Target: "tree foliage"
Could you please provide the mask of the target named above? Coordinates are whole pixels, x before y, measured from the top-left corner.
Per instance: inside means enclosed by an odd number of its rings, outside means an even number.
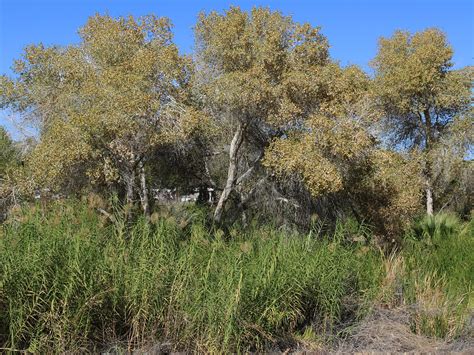
[[[363,129],[361,111],[365,107],[369,78],[357,67],[342,68],[329,58],[327,41],[318,28],[294,22],[291,18],[265,8],[255,8],[249,14],[237,8],[232,8],[223,14],[213,13],[201,14],[196,27],[197,49],[197,65],[201,74],[200,87],[204,103],[218,122],[227,121],[235,129],[230,146],[230,161],[226,184],[220,202],[224,202],[237,180],[237,162],[242,154],[241,144],[258,142],[256,158],[265,154],[264,165],[278,176],[299,175],[314,196],[342,189],[342,170],[341,161],[352,159],[371,143],[370,138]],[[218,220],[220,211],[219,204],[215,214]]]
[[[396,143],[401,143],[406,147],[419,149],[425,152],[424,165],[424,173],[426,182],[427,212],[433,213],[432,197],[434,181],[433,172],[438,146],[444,136],[456,132],[450,127],[465,119],[472,123],[472,112],[470,108],[472,79],[467,78],[465,73],[451,69],[453,52],[444,34],[435,28],[412,34],[398,30],[391,38],[382,38],[379,43],[379,51],[372,64],[375,70],[374,91],[377,103],[382,111],[388,133]],[[472,140],[472,124],[467,124],[467,128]],[[461,158],[466,153],[462,151]]]
[[[274,140],[267,153],[265,163],[281,176],[289,174],[298,174],[314,196],[343,189],[344,182],[348,166],[366,153],[373,146],[373,140],[365,128],[370,116],[361,116],[366,108],[369,82],[365,74],[357,67],[350,67],[343,69],[333,64],[326,68],[327,92],[323,100],[319,99],[320,107],[313,104],[307,105],[312,109],[306,118],[297,124],[286,127],[285,135]],[[309,81],[319,86],[317,82]]]
[[[146,159],[147,154],[156,148],[187,139],[202,122],[202,116],[190,106],[186,90],[191,72],[189,60],[179,55],[177,48],[172,42],[171,26],[168,19],[148,16],[136,20],[132,17],[115,19],[108,16],[96,16],[90,18],[84,27],[80,29],[81,43],[75,46],[59,47],[30,46],[25,51],[24,58],[16,62],[15,69],[19,79],[6,83],[8,105],[36,119],[41,129],[41,140],[30,159],[32,168],[39,183],[60,186],[65,183],[80,184],[81,176],[85,184],[96,184],[114,182],[132,185],[137,164]]]
[[[0,125],[0,178],[5,174],[7,167],[16,161],[19,157],[19,153],[12,140],[5,129]]]
[[[233,6],[224,12],[200,13],[195,28],[195,50],[192,56],[181,56],[173,40],[170,20],[154,16],[115,18],[95,14],[79,31],[80,43],[63,47],[38,45],[27,46],[22,57],[14,63],[14,78],[0,77],[0,106],[11,110],[38,126],[39,142],[25,159],[25,167],[18,169],[13,185],[24,181],[29,190],[46,187],[69,195],[91,190],[105,194],[116,191],[123,200],[132,203],[139,197],[145,214],[150,212],[150,188],[164,187],[184,191],[215,189],[218,195],[214,210],[214,222],[245,221],[250,217],[266,214],[274,221],[285,224],[289,216],[308,225],[313,213],[333,219],[350,215],[371,223],[380,234],[394,239],[420,211],[423,189],[429,213],[434,205],[438,209],[454,207],[468,214],[472,187],[469,177],[472,166],[466,159],[466,153],[472,150],[473,133],[471,100],[472,68],[452,70],[452,49],[443,33],[433,28],[414,34],[402,31],[380,40],[378,53],[372,63],[375,73],[373,79],[357,66],[342,66],[329,56],[329,42],[318,28],[266,8],[254,8],[248,12]],[[11,143],[2,130],[0,137],[2,152],[1,170],[10,156]]]

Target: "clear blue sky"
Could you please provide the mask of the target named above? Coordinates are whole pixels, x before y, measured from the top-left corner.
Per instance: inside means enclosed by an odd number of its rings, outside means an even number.
[[[222,10],[233,4],[247,10],[256,5],[263,5],[293,16],[296,21],[307,22],[322,27],[322,32],[328,37],[331,47],[331,56],[344,64],[358,64],[368,71],[368,63],[375,55],[379,36],[390,36],[396,28],[417,31],[429,27],[439,27],[445,32],[455,51],[454,62],[456,67],[472,65],[474,61],[474,0],[331,0],[243,1],[202,1],[116,0],[0,0],[0,74],[11,74],[11,66],[14,59],[20,56],[24,47],[29,44],[42,42],[47,45],[52,44],[64,45],[78,42],[77,29],[83,25],[88,17],[96,13],[107,13],[113,16],[156,14],[169,17],[174,25],[175,41],[183,53],[192,51],[193,41],[192,29],[199,11]],[[0,112],[0,125],[6,126],[14,134],[14,130],[5,118],[6,112]]]

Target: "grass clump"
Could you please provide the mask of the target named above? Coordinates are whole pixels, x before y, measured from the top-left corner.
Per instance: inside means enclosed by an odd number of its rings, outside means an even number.
[[[152,224],[140,219],[128,225],[117,215],[114,223],[107,222],[80,202],[59,202],[48,211],[38,208],[29,208],[3,226],[0,237],[0,342],[3,348],[26,350],[34,352],[103,350],[115,343],[130,349],[153,343],[166,343],[169,349],[217,352],[255,351],[291,345],[298,341],[298,334],[329,333],[362,310],[357,306],[374,295],[382,270],[380,253],[319,235],[289,235],[269,226],[229,232],[230,237],[219,230],[211,230],[197,220],[183,228],[171,219],[156,218]]]
[[[448,214],[441,214],[426,217],[415,226],[414,230],[407,238],[403,253],[406,262],[405,293],[406,302],[412,304],[414,308],[412,327],[416,333],[440,338],[451,339],[461,335],[466,329],[467,318],[472,314],[474,307],[474,296],[472,288],[474,277],[474,221],[463,223],[456,216]]]

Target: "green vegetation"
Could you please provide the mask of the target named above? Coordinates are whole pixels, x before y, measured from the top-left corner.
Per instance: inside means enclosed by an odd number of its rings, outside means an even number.
[[[7,133],[5,129],[0,126],[0,179],[4,176],[9,165],[15,163],[19,155],[18,149],[15,147],[14,143]]]
[[[8,109],[37,128],[37,143],[22,157],[23,165],[13,170],[0,186],[0,201],[9,206],[21,201],[31,201],[33,193],[41,190],[65,196],[75,196],[96,193],[105,198],[116,193],[122,202],[138,206],[148,218],[154,210],[153,190],[172,190],[181,195],[200,192],[200,202],[209,201],[206,191],[213,190],[214,221],[225,227],[239,219],[242,223],[257,218],[279,225],[296,225],[306,231],[314,214],[334,224],[339,217],[368,222],[389,248],[398,246],[402,235],[412,221],[425,211],[429,216],[442,209],[468,216],[472,206],[472,161],[467,161],[473,142],[472,69],[453,70],[453,51],[444,33],[434,28],[414,33],[397,31],[390,37],[380,39],[377,53],[371,64],[374,70],[372,77],[355,65],[343,66],[329,55],[330,42],[317,26],[298,22],[280,12],[261,7],[246,11],[234,6],[224,11],[199,14],[194,27],[195,47],[190,56],[181,56],[175,43],[170,20],[153,14],[137,18],[95,14],[79,30],[79,42],[61,46],[29,45],[13,66],[14,76],[0,75],[0,109]]]
[[[472,94],[473,68],[453,69],[453,51],[444,33],[434,28],[411,34],[402,30],[380,40],[371,76],[356,66],[343,66],[329,55],[329,41],[318,28],[268,8],[256,7],[248,12],[234,6],[222,12],[201,13],[196,20],[194,53],[182,56],[174,42],[170,19],[154,15],[120,18],[97,14],[81,26],[77,43],[60,46],[30,45],[13,65],[14,76],[0,75],[0,108],[35,127],[36,138],[14,143],[0,127],[0,350],[46,353],[144,349],[222,353],[297,349],[332,350],[362,329],[362,324],[383,314],[367,333],[379,330],[382,318],[392,325],[390,337],[401,327],[407,344],[412,336],[429,341],[461,341],[473,330],[466,326],[473,311],[474,251],[472,201],[474,187],[472,151],[474,138]],[[378,351],[403,351],[407,348],[382,348]]]
[[[55,202],[46,209],[34,206],[18,211],[3,227],[0,237],[0,342],[4,348],[29,350],[35,352],[101,350],[116,344],[125,349],[163,342],[171,349],[219,352],[261,350],[304,343],[326,344],[348,326],[356,322],[381,301],[381,293],[396,295],[398,282],[402,282],[402,302],[423,306],[413,312],[414,331],[446,337],[456,336],[462,333],[462,318],[466,315],[472,282],[472,261],[465,250],[472,249],[472,225],[463,225],[458,222],[432,243],[441,243],[437,249],[425,243],[427,239],[409,241],[410,247],[397,257],[405,260],[404,274],[399,273],[394,282],[386,283],[396,262],[394,257],[386,257],[366,240],[370,237],[367,230],[351,224],[340,224],[331,236],[314,231],[306,234],[284,232],[269,226],[230,229],[228,233],[205,226],[202,211],[188,210],[185,223],[172,217],[153,217],[153,223],[140,218],[136,222],[127,224],[120,209],[116,211],[113,223],[99,215],[84,202]],[[427,292],[437,292],[443,307],[434,317],[430,312]],[[451,300],[459,300],[456,316],[451,313]],[[442,225],[435,219],[436,229]]]
[[[460,222],[459,218],[451,214],[440,214],[433,216],[427,216],[415,226],[413,234],[408,238],[404,253],[411,284],[409,288],[411,294],[407,294],[407,301],[416,305],[418,315],[414,320],[413,326],[415,330],[428,335],[444,338],[451,338],[460,334],[469,320],[470,314],[466,310],[474,311],[474,294],[472,288],[474,284],[474,258],[472,257],[474,249],[474,220],[464,224]],[[415,241],[411,238],[419,238]]]

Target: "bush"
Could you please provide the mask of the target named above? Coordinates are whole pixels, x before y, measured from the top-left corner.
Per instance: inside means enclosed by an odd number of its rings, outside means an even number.
[[[414,225],[412,236],[418,239],[418,240],[429,239],[433,240],[438,239],[444,239],[449,238],[460,231],[462,227],[462,224],[459,218],[455,214],[443,213],[433,215],[431,216],[427,215]]]

